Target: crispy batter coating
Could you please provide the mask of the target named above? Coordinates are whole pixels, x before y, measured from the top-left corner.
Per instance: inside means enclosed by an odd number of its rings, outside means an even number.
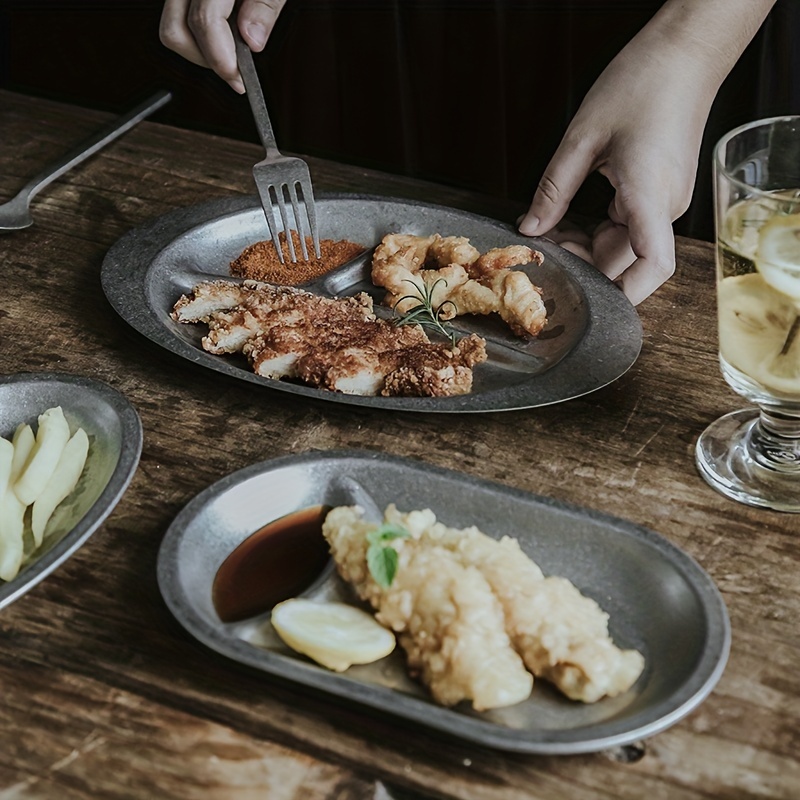
[[[430,342],[420,326],[397,326],[374,315],[371,298],[363,293],[354,297],[335,299],[320,297],[301,290],[248,281],[241,285],[220,281],[199,284],[190,295],[180,298],[173,308],[172,318],[181,323],[205,322],[209,330],[202,340],[203,349],[216,354],[243,352],[258,375],[274,379],[298,379],[311,386],[357,395],[450,396],[471,391],[474,365],[486,360],[485,341],[478,336],[469,336],[455,347]]]
[[[613,643],[608,632],[608,616],[592,599],[585,596],[569,581],[560,577],[545,577],[539,567],[521,550],[517,541],[508,537],[495,540],[473,527],[462,530],[449,528],[438,522],[430,509],[402,514],[391,504],[385,511],[385,521],[402,525],[410,534],[410,538],[392,541],[400,557],[396,583],[403,569],[410,570],[400,585],[424,579],[422,575],[414,575],[411,552],[449,553],[463,568],[480,572],[502,610],[502,625],[514,649],[534,675],[549,680],[570,698],[588,703],[627,691],[638,678],[644,667],[644,658],[636,650],[622,650]],[[382,612],[385,592],[372,580],[366,567],[365,534],[378,525],[364,522],[356,508],[339,508],[334,516],[329,515],[323,529],[342,577],[352,583],[359,594]],[[404,609],[409,618],[418,612],[412,604]],[[424,580],[436,580],[435,575],[426,575]]]
[[[404,314],[420,303],[416,298],[426,289],[432,291],[432,303],[435,308],[440,307],[442,319],[449,319],[458,314],[484,314],[498,313],[517,335],[537,335],[544,327],[547,320],[541,289],[533,284],[525,273],[512,268],[530,263],[542,264],[544,255],[523,245],[514,245],[490,250],[482,255],[465,237],[443,237],[438,234],[422,237],[406,234],[386,235],[372,257],[372,282],[388,290],[383,302]]]
[[[533,681],[504,631],[502,610],[481,572],[476,568],[462,565],[452,552],[444,548],[403,547],[398,539],[399,565],[395,579],[389,588],[383,589],[373,580],[366,566],[366,533],[376,526],[363,522],[354,508],[338,507],[328,514],[323,528],[338,568],[344,579],[352,583],[362,598],[369,601],[377,611],[376,619],[398,634],[398,640],[406,652],[408,666],[412,675],[419,676],[439,703],[449,706],[470,699],[475,709],[482,710],[515,704],[529,697]]]

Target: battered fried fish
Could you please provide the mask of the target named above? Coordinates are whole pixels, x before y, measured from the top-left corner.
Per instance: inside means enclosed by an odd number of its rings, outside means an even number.
[[[389,590],[382,590],[371,578],[366,566],[366,534],[378,525],[363,521],[359,508],[341,506],[328,515],[323,530],[342,578],[353,584],[357,592],[378,610],[377,617],[381,622],[385,603],[392,599],[391,609],[396,607],[395,594],[419,583],[437,582],[437,574],[421,571],[416,565],[420,554],[435,553],[437,559],[455,560],[463,569],[479,571],[502,613],[499,621],[513,648],[533,675],[551,681],[569,698],[589,703],[627,691],[638,678],[644,668],[644,659],[636,650],[620,650],[608,634],[608,616],[592,599],[582,595],[572,583],[561,577],[545,577],[539,567],[521,550],[516,540],[506,537],[496,541],[473,527],[458,531],[440,524],[430,509],[402,514],[392,504],[385,511],[385,521],[403,526],[411,537],[392,542],[399,555],[398,575]],[[447,588],[432,589],[426,585],[424,594],[405,593],[402,597],[404,619],[413,619],[418,615],[436,621],[436,611],[416,604],[447,593]],[[462,644],[461,657],[480,660],[487,650],[473,639]],[[438,692],[447,694],[441,687],[447,680],[447,673],[437,675]],[[426,637],[436,636],[426,629]]]

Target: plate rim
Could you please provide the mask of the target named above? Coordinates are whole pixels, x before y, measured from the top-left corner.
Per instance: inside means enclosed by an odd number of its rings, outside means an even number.
[[[705,614],[706,637],[695,667],[670,704],[665,701],[656,706],[645,721],[646,710],[633,715],[635,725],[626,729],[625,720],[599,723],[590,727],[599,733],[577,740],[572,730],[546,731],[535,735],[472,716],[466,716],[423,699],[403,694],[403,702],[419,713],[412,714],[389,710],[393,716],[469,741],[507,751],[549,755],[589,753],[629,744],[664,731],[696,709],[714,689],[726,667],[731,645],[731,625],[724,599],[710,576],[693,557],[660,534],[644,526],[607,513],[434,465],[419,459],[363,449],[314,450],[270,458],[229,473],[199,492],[179,511],[168,528],[159,547],[156,572],[160,592],[171,614],[189,634],[213,651],[245,666],[253,667],[266,674],[342,698],[374,710],[387,711],[385,699],[391,688],[360,683],[351,692],[342,677],[312,663],[263,649],[235,637],[222,636],[193,609],[178,583],[171,580],[171,570],[178,568],[176,557],[182,536],[189,523],[206,504],[242,482],[271,471],[313,462],[345,460],[378,461],[399,467],[404,466],[463,482],[466,488],[477,487],[568,514],[576,514],[610,526],[653,547],[690,578],[686,579],[698,596]]]
[[[70,558],[96,531],[113,511],[130,484],[138,467],[143,445],[143,426],[137,410],[124,394],[107,383],[77,374],[52,371],[38,372],[21,372],[0,376],[0,387],[22,383],[55,383],[79,387],[104,400],[118,416],[123,432],[128,434],[127,442],[124,434],[119,458],[109,479],[99,496],[74,527],[68,532],[48,551],[29,565],[12,580],[0,584],[0,609],[19,599]]]
[[[617,286],[593,266],[544,237],[523,237],[508,223],[483,215],[440,204],[375,194],[339,192],[319,192],[316,203],[340,200],[398,204],[451,214],[505,231],[510,236],[535,246],[537,242],[545,242],[544,248],[558,252],[560,266],[575,282],[588,299],[587,290],[597,292],[603,306],[611,306],[602,313],[589,301],[586,330],[576,346],[551,368],[537,376],[540,392],[557,376],[567,374],[577,387],[566,394],[551,390],[538,400],[525,399],[528,381],[484,392],[440,398],[420,397],[377,397],[344,394],[262,377],[197,348],[169,332],[147,301],[146,278],[154,257],[178,237],[213,221],[260,208],[258,195],[225,196],[165,213],[124,234],[107,251],[101,267],[101,285],[106,298],[116,312],[131,328],[168,352],[195,366],[255,385],[326,402],[388,410],[427,413],[479,413],[519,410],[547,406],[583,396],[602,388],[622,377],[638,359],[643,343],[642,324],[637,312]],[[604,374],[599,382],[591,380],[592,366],[601,368]],[[609,334],[622,325],[629,336],[613,338]],[[609,352],[608,341],[614,342],[613,352]]]

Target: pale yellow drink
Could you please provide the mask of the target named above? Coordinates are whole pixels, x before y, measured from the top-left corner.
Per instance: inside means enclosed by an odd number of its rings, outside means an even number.
[[[726,497],[759,507],[800,514],[800,115],[749,122],[723,136],[715,146],[713,169],[717,240],[717,285],[720,363],[724,378],[735,391],[750,401],[750,406],[720,416],[699,435],[695,450],[696,467],[708,483]]]
[[[757,402],[769,401],[773,397],[800,403],[800,248],[800,192],[781,191],[760,199],[743,200],[731,206],[717,232],[719,337],[720,355],[723,374],[736,391]]]

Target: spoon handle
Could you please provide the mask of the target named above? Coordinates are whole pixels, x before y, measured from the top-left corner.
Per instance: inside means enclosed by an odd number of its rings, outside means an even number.
[[[24,186],[17,196],[31,198],[40,190],[72,168],[94,154],[171,100],[172,96],[170,92],[162,90],[156,93],[137,107],[119,117],[78,145],[34,177]]]

